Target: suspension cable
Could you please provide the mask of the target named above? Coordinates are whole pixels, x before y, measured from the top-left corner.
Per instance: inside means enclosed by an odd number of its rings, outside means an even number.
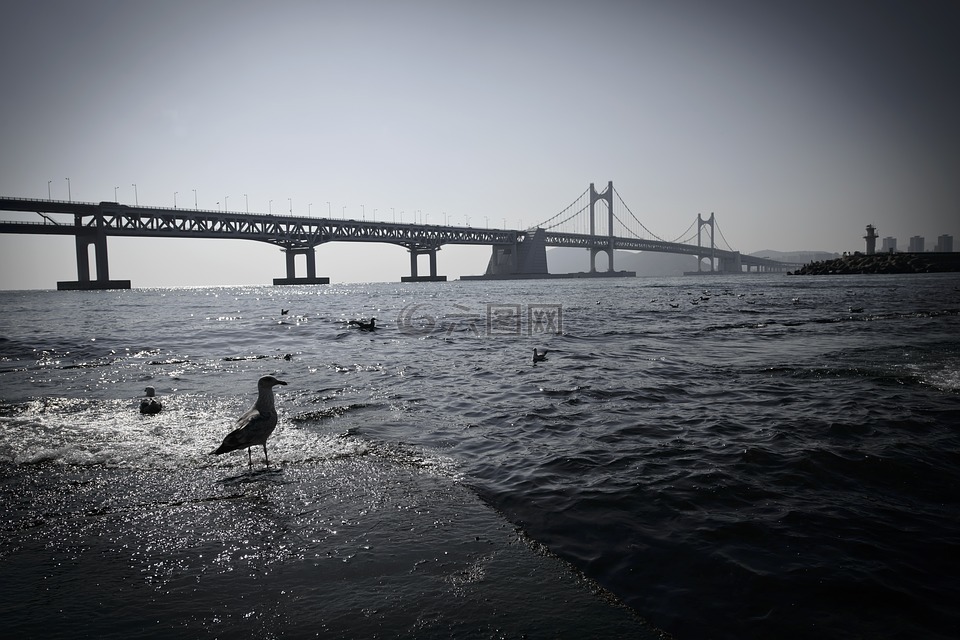
[[[729,251],[733,252],[734,250],[727,241],[723,234],[722,230],[721,230],[719,226],[714,218],[714,225],[719,233],[724,243]]]
[[[694,234],[687,236],[686,234],[692,230],[694,226],[697,222],[697,220],[693,220],[686,230],[680,234],[680,236],[676,239],[670,242],[677,243],[686,243],[687,240],[692,240]]]
[[[551,228],[555,227],[559,224],[570,219],[569,217],[563,221],[555,224],[551,227],[546,227],[546,225],[564,214],[578,203],[582,197],[589,192],[589,186],[585,191],[578,196],[573,202],[564,209],[550,218],[540,223],[539,227],[544,228]],[[584,209],[582,209],[576,213],[579,213]]]
[[[658,240],[662,242],[666,242],[664,240],[655,234],[646,227],[633,213],[623,200],[619,193],[614,188],[614,193],[616,194],[618,199],[620,203],[627,211],[630,215],[649,235]]]
[[[545,229],[555,229],[577,218],[589,208],[590,204],[586,202],[577,210],[561,219],[563,215],[567,213],[580,202],[589,191],[588,187],[584,192],[579,195],[571,204],[558,213],[535,226]],[[625,202],[619,192],[614,191],[620,204],[629,214],[632,219],[651,237],[661,242],[667,242],[677,244],[683,244],[692,243],[697,234],[692,231],[698,220],[693,220],[689,226],[674,240],[667,241],[655,234],[641,222]],[[611,212],[612,216],[624,230],[628,234],[639,239],[646,239],[627,225],[615,212]],[[729,251],[734,251],[724,236],[721,227],[714,220],[714,228],[718,231],[723,242]],[[576,220],[574,224],[578,224],[580,220]],[[607,233],[613,233],[611,228]],[[579,227],[574,232],[579,232]]]
[[[547,222],[557,217],[556,216],[540,224],[538,228],[549,229],[554,229],[567,222],[577,217],[590,206],[586,205],[579,210],[575,212],[566,218],[557,222],[550,226],[545,226]]]

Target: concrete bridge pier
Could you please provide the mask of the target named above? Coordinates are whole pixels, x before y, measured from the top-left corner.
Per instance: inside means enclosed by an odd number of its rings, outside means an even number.
[[[521,234],[517,243],[492,246],[492,253],[484,276],[461,276],[461,280],[480,279],[519,279],[545,277],[549,276],[546,254],[546,232],[539,228],[534,231]]]
[[[131,289],[131,280],[110,280],[108,263],[106,234],[102,232],[79,234],[75,235],[78,277],[78,281],[58,281],[57,290],[88,290]],[[89,255],[89,249],[92,244],[94,248],[94,255],[96,270],[96,277],[91,279],[91,267]]]
[[[608,267],[607,272],[614,272],[614,252],[612,248],[593,248],[589,249],[590,253],[590,273],[597,273],[595,263],[596,256],[601,253],[606,253],[608,257]]]
[[[328,277],[316,277],[316,258],[315,247],[287,247],[283,249],[286,259],[286,278],[276,278],[272,281],[274,285],[318,284],[329,284],[330,280]],[[306,277],[296,277],[296,255],[304,255],[306,258],[306,267],[307,273]]]
[[[727,258],[721,256],[718,261],[719,263],[719,271],[722,273],[742,273],[743,269],[742,267],[741,254],[737,251],[733,257]]]
[[[437,255],[438,248],[423,248],[411,246],[408,248],[410,253],[411,269],[411,275],[401,277],[401,282],[446,281],[446,276],[441,276],[437,275]],[[426,276],[422,276],[418,275],[418,258],[422,255],[429,255],[430,275]]]

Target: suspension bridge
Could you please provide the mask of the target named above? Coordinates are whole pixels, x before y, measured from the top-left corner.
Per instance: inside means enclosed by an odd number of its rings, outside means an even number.
[[[0,197],[0,212],[36,213],[40,220],[0,220],[0,233],[19,234],[71,235],[75,237],[78,280],[58,282],[58,289],[104,289],[131,288],[130,280],[112,280],[109,273],[107,237],[224,238],[254,240],[280,246],[286,257],[286,277],[274,279],[274,284],[327,284],[330,278],[316,276],[316,247],[331,242],[367,242],[388,243],[405,247],[410,253],[410,275],[400,278],[405,282],[446,280],[437,271],[437,253],[443,245],[490,245],[493,250],[485,275],[464,278],[499,279],[578,276],[636,275],[614,269],[616,250],[664,252],[697,256],[698,271],[732,274],[750,270],[782,272],[801,265],[742,255],[729,247],[712,213],[705,219],[700,213],[680,237],[667,241],[653,233],[630,210],[610,183],[599,193],[593,184],[565,209],[541,223],[525,230],[514,230],[411,223],[382,222],[192,209],[131,206],[113,202],[97,203]],[[550,274],[547,268],[546,247],[576,247],[590,251],[590,272],[582,274]],[[419,274],[418,263],[421,255],[429,258],[429,274]],[[602,253],[607,255],[607,270],[596,270],[596,257]],[[297,256],[303,256],[306,274],[297,276]],[[716,246],[715,237],[717,232],[726,248]]]

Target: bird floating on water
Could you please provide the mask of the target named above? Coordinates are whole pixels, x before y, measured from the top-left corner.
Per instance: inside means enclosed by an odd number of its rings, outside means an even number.
[[[546,356],[549,351],[545,350],[541,353],[534,347],[533,354],[533,363],[535,364],[539,362],[543,362],[546,361]]]
[[[287,383],[269,375],[260,378],[257,383],[258,397],[253,407],[245,413],[237,420],[235,429],[225,437],[220,447],[209,454],[218,455],[247,447],[248,453],[248,464],[252,466],[251,446],[263,445],[266,466],[270,467],[267,454],[266,442],[276,427],[278,418],[275,406],[273,387],[277,385],[286,385]]]
[[[140,413],[150,415],[159,413],[162,409],[162,404],[159,399],[155,397],[155,388],[149,385],[145,390],[146,397],[140,400]]]
[[[289,313],[289,309],[281,309],[281,315],[286,315]]]
[[[370,321],[366,322],[362,320],[351,320],[347,323],[350,325],[357,326],[359,329],[367,331],[372,331],[376,329],[375,322],[377,318],[371,317]]]

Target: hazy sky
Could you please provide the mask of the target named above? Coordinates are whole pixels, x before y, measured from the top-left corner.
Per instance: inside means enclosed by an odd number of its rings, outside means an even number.
[[[427,222],[499,226],[526,227],[557,214],[592,183],[613,185],[636,216],[664,239],[679,236],[700,213],[715,212],[725,238],[737,250],[860,250],[868,222],[905,248],[910,235],[923,235],[931,248],[940,234],[960,236],[960,4],[954,0],[848,0],[810,1],[742,0],[427,2],[37,0],[5,4],[0,52],[0,195],[47,198],[66,199],[68,177],[72,199],[161,206],[194,206],[244,211],[304,214],[412,220],[416,210]],[[141,286],[266,283],[285,274],[283,255],[271,245],[254,242],[109,238],[110,276]],[[43,237],[0,234],[0,288],[49,288],[77,277],[72,237]],[[318,274],[340,281],[395,281],[409,273],[408,253],[397,246],[336,243],[317,247]],[[490,248],[447,246],[438,255],[440,273],[451,277],[484,272]]]

